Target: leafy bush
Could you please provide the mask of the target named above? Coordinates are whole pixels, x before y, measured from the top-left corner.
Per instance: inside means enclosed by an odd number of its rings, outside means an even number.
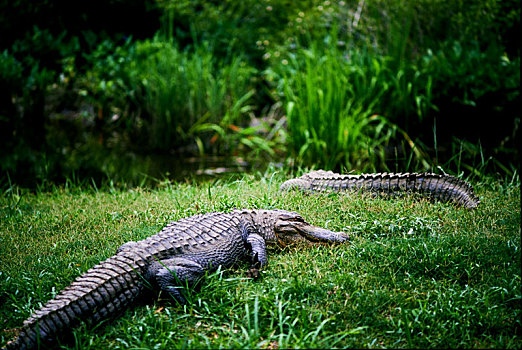
[[[256,70],[248,65],[240,55],[224,60],[216,58],[209,44],[205,42],[190,49],[181,50],[176,43],[156,37],[152,40],[129,42],[124,46],[116,47],[105,41],[89,59],[93,61],[93,69],[88,72],[84,88],[92,103],[98,105],[106,126],[122,126],[128,136],[128,144],[138,144],[141,150],[171,151],[178,150],[193,152],[226,154],[254,150],[262,150],[269,154],[274,154],[275,141],[265,141],[259,134],[259,127],[250,127],[251,117],[254,108],[253,103]]]
[[[217,57],[224,59],[231,58],[238,54],[242,56],[257,68],[265,68],[262,58],[265,48],[271,48],[283,43],[296,32],[297,28],[292,26],[300,15],[311,11],[324,2],[320,0],[303,1],[297,2],[290,0],[264,1],[252,0],[239,1],[233,0],[214,1],[192,0],[157,0],[157,4],[164,12],[162,19],[162,32],[167,40],[174,39],[183,46],[190,46],[198,42],[209,42]],[[302,32],[303,28],[298,28],[298,32]]]
[[[31,182],[43,176],[45,165],[39,152],[45,152],[47,148],[45,141],[46,112],[54,103],[49,97],[51,89],[58,79],[67,59],[75,53],[78,47],[76,40],[65,40],[63,35],[55,36],[47,30],[33,27],[32,32],[26,34],[26,39],[15,41],[9,50],[3,51],[0,60],[0,91],[2,96],[0,102],[0,137],[3,142],[0,152],[0,170],[3,174],[8,173],[14,178],[29,178]]]
[[[224,64],[216,61],[211,51],[203,45],[192,52],[183,52],[170,43],[156,40],[140,42],[136,47],[136,55],[127,68],[133,86],[140,85],[139,91],[144,110],[149,118],[149,134],[153,147],[165,150],[185,144],[198,133],[212,130],[211,124],[218,125],[227,130],[229,125],[244,125],[251,107],[248,103],[254,92],[249,79],[255,72],[238,57],[232,59],[230,64]],[[200,143],[201,151],[210,149],[210,143],[204,146]]]
[[[512,60],[498,47],[491,46],[484,50],[480,49],[477,42],[469,42],[464,45],[458,41],[448,41],[442,43],[438,50],[429,50],[421,57],[422,69],[432,76],[437,87],[437,97],[448,96],[452,102],[465,105],[476,106],[479,99],[488,93],[501,90],[505,91],[507,100],[513,100],[519,95],[520,77],[519,73],[520,63],[519,57]]]
[[[488,170],[482,168],[483,172],[496,171],[513,175],[509,167],[509,158],[517,159],[517,131],[520,120],[519,114],[520,106],[520,57],[509,58],[502,48],[494,45],[482,50],[477,42],[448,41],[440,44],[440,48],[436,50],[429,50],[420,58],[419,69],[433,79],[433,102],[437,107],[437,112],[432,114],[428,120],[433,120],[438,130],[437,140],[443,145],[455,144],[452,148],[462,149],[462,143],[466,144],[467,152],[460,153],[459,160],[468,171],[475,172],[478,166],[484,167],[486,159],[491,158],[493,167]],[[441,159],[442,163],[457,154],[451,150]],[[483,159],[477,163],[478,157]]]

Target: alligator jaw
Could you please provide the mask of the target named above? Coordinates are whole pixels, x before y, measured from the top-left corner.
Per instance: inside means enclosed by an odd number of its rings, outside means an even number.
[[[309,224],[300,218],[297,220],[281,220],[276,225],[276,235],[280,244],[300,242],[300,241],[321,242],[344,242],[349,240],[348,234],[341,232],[336,232]]]
[[[314,242],[344,242],[349,240],[348,234],[341,232],[336,232],[326,229],[309,225],[303,225],[297,228],[300,234],[308,240]]]

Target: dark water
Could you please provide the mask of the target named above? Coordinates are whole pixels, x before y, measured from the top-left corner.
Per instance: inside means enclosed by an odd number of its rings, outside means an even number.
[[[139,162],[146,164],[147,174],[152,177],[159,177],[163,176],[172,180],[177,180],[189,177],[216,176],[222,174],[233,174],[242,173],[253,170],[254,164],[245,160],[241,157],[230,157],[208,156],[189,157],[160,155],[149,155],[140,157]]]
[[[246,159],[242,157],[204,156],[188,156],[159,154],[139,155],[129,153],[125,154],[106,154],[100,162],[105,179],[113,179],[119,182],[134,185],[154,185],[166,180],[175,181],[194,180],[201,181],[223,177],[239,177],[247,173],[266,170],[269,160],[261,159]]]

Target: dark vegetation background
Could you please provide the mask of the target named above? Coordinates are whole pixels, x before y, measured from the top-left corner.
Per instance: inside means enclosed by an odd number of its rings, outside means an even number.
[[[108,180],[130,184],[140,183],[154,166],[151,154],[179,159],[195,155],[240,156],[252,163],[281,162],[288,166],[316,167],[347,171],[442,171],[470,178],[491,175],[511,178],[518,173],[520,141],[520,2],[511,0],[331,1],[239,1],[98,0],[82,3],[66,1],[0,1],[0,140],[1,185],[14,183],[31,188],[73,179],[98,184]]]

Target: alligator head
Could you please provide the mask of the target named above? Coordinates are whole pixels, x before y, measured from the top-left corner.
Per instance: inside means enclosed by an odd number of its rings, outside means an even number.
[[[349,240],[348,234],[341,232],[336,232],[309,224],[298,214],[294,212],[280,210],[277,214],[273,227],[276,239],[279,244],[284,245],[291,243],[306,241],[315,242],[344,242]]]

